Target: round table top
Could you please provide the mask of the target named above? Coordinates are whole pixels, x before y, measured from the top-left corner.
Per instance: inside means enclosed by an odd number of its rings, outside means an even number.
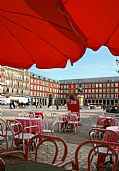
[[[14,171],[12,170],[19,171],[24,171],[22,170],[27,171],[65,171],[65,169],[56,167],[52,165],[43,163],[28,162],[25,162],[21,163],[17,163],[9,165],[6,165],[5,167],[5,171]]]
[[[32,117],[34,118],[28,117],[17,117],[16,120],[41,120],[40,116],[39,118]]]
[[[110,130],[117,132],[119,131],[119,126],[110,126],[105,129]]]

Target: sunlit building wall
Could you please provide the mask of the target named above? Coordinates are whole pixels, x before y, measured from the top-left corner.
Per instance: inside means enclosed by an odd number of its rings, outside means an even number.
[[[90,104],[103,105],[101,104],[110,105],[114,105],[119,104],[119,78],[118,76],[116,77],[108,77],[92,78],[82,79],[64,80],[60,80],[60,97],[63,103],[65,102],[68,96],[70,96],[70,94],[74,94],[76,97],[78,92],[79,86],[81,86],[83,91],[82,93],[84,97],[84,104]]]
[[[30,72],[29,74],[28,70],[22,69],[18,69],[10,67],[4,66],[0,66],[0,83],[3,88],[3,92],[1,92],[1,95],[4,96],[15,96],[22,97],[20,96],[29,97],[30,93]]]
[[[58,102],[59,98],[59,90],[60,88],[59,81],[53,80],[52,79],[37,75],[33,73],[31,73],[30,76],[30,92],[31,102],[32,104],[39,103],[37,104],[47,105],[49,104],[49,100],[53,101],[52,102],[52,105],[56,105],[55,104],[60,102]]]

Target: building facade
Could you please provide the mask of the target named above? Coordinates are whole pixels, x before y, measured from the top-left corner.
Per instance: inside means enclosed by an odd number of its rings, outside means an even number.
[[[31,73],[30,76],[30,96],[31,104],[35,104],[37,103],[43,105],[54,105],[58,103],[59,103],[59,92],[60,88],[59,81],[53,80],[49,78],[44,77],[36,75],[36,74]]]
[[[20,69],[13,68],[5,66],[0,66],[0,94],[1,96],[10,97],[8,96],[17,97],[28,97],[32,105],[38,103],[44,105],[45,105],[66,104],[71,95],[73,95],[76,97],[81,94],[84,98],[84,104],[109,105],[114,105],[119,104],[119,77],[110,77],[90,78],[82,79],[60,80],[58,81],[38,75],[33,73],[28,72],[28,70]]]
[[[22,69],[18,69],[10,67],[4,66],[0,66],[0,84],[2,88],[2,91],[0,93],[2,96],[10,97],[8,96],[17,97],[29,97],[30,93],[30,72],[29,74],[28,70]]]
[[[83,97],[84,95],[84,104],[88,104],[105,105],[114,105],[119,104],[119,78],[118,76],[116,77],[108,77],[94,78],[82,79],[64,80],[60,80],[60,99],[62,99],[63,104],[69,96],[72,94],[73,94],[76,96],[78,95],[78,91],[79,87],[82,87],[83,92],[82,93]]]

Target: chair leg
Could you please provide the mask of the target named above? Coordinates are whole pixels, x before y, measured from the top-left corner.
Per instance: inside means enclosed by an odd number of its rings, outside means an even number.
[[[67,122],[66,120],[65,125],[64,131],[66,132],[68,128],[68,120]]]
[[[76,125],[75,125],[74,130],[75,134],[77,129],[76,126]]]
[[[5,163],[0,157],[0,171],[5,171]]]

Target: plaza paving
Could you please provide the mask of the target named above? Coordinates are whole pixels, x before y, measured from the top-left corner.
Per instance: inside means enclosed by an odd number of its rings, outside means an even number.
[[[74,159],[74,155],[77,144],[78,144],[87,139],[89,139],[88,134],[91,127],[89,120],[89,117],[97,116],[102,114],[103,113],[102,109],[98,108],[99,109],[81,109],[80,114],[81,112],[81,123],[79,127],[78,125],[77,131],[75,134],[74,131],[60,132],[56,131],[55,134],[55,135],[60,137],[64,139],[67,143],[68,147],[68,152],[67,159]],[[41,108],[37,108],[37,109],[33,106],[29,106],[28,108],[24,108],[20,109],[19,108],[13,109],[9,109],[9,107],[2,107],[2,116],[6,118],[6,117],[9,118],[18,116],[19,113],[22,112],[28,113],[30,111],[42,111],[47,113],[47,117],[51,117],[52,120],[51,113],[52,112],[56,112],[60,114],[61,115],[67,112],[67,109],[63,108],[61,108],[58,110],[55,109],[55,106],[52,110],[52,111],[48,108],[47,107]],[[86,149],[81,152],[81,160],[84,167],[85,167],[85,164],[84,159],[87,152]]]
[[[102,109],[98,108],[96,109],[82,109],[80,110],[81,124],[82,125],[77,128],[77,132],[75,134],[73,131],[61,132],[56,131],[55,134],[57,136],[61,137],[65,139],[67,143],[70,143],[77,144],[84,140],[88,138],[88,134],[89,130],[91,127],[89,120],[89,117],[97,116],[102,114],[103,113]],[[59,108],[59,110],[56,110],[56,107],[54,106],[51,111],[48,107],[38,108],[36,110],[35,106],[30,106],[26,108],[22,108],[10,109],[9,107],[3,106],[2,109],[2,116],[6,118],[9,118],[16,117],[21,113],[23,112],[28,113],[31,111],[43,111],[43,113],[47,113],[47,116],[52,118],[51,115],[52,112],[56,112],[60,114],[61,115],[66,113],[67,111],[67,109],[63,108]]]

